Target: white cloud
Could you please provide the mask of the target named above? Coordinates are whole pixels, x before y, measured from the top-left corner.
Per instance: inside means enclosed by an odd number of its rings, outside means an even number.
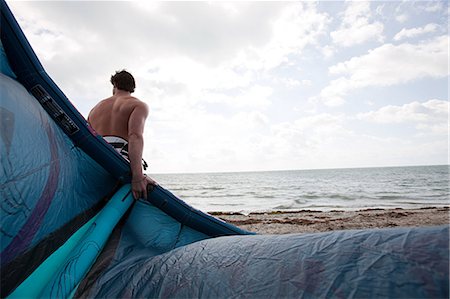
[[[77,53],[81,50],[82,46],[79,40],[75,39],[69,35],[59,26],[50,20],[45,19],[41,19],[39,13],[25,6],[19,6],[19,15],[18,19],[22,28],[26,33],[28,41],[36,48],[39,58],[45,61],[50,61],[55,58],[55,56],[65,53],[72,55]],[[27,18],[21,17],[21,16],[26,14]]]
[[[424,10],[428,12],[438,12],[442,10],[443,8],[443,3],[445,2],[435,1],[429,1],[424,4],[426,5],[424,9]]]
[[[334,115],[325,113],[315,115],[301,118],[291,122],[285,122],[272,126],[270,131],[271,135],[267,140],[271,140],[272,151],[274,155],[278,155],[279,158],[283,156],[285,157],[302,156],[306,155],[321,147],[338,139],[349,132],[344,126],[345,117],[342,115]]]
[[[345,103],[344,98],[351,90],[369,86],[389,86],[408,82],[414,80],[427,77],[436,78],[441,78],[449,75],[448,64],[448,36],[441,36],[423,43],[413,44],[406,43],[399,45],[386,44],[370,51],[368,54],[358,57],[354,57],[349,60],[330,67],[329,72],[333,75],[341,75],[342,77],[331,81],[322,91],[317,99],[331,106]]]
[[[249,170],[264,154],[260,148],[261,141],[265,139],[264,135],[267,130],[269,120],[265,114],[255,110],[246,112],[242,111],[227,117],[217,113],[211,113],[203,109],[188,107],[176,107],[171,111],[164,111],[167,116],[166,120],[157,119],[151,120],[153,129],[145,138],[149,141],[145,149],[145,156],[152,157],[152,153],[158,152],[158,157],[153,156],[155,160],[153,164],[154,169],[163,169],[167,172],[176,171],[214,171]],[[158,151],[158,148],[164,148],[164,151]]]
[[[352,88],[351,83],[347,78],[340,78],[331,81],[328,86],[321,90],[319,96],[313,96],[308,100],[313,103],[321,102],[325,105],[331,107],[336,107],[341,105],[345,103],[344,97],[349,91]]]
[[[419,36],[428,33],[436,32],[437,28],[438,30],[438,25],[434,23],[429,23],[431,24],[428,24],[423,27],[417,27],[409,29],[404,28],[394,36],[394,40],[398,41],[407,38],[411,38]]]
[[[397,16],[396,15],[396,20],[400,23],[406,23],[404,22],[408,21],[409,17],[407,14],[401,14]]]
[[[335,47],[328,45],[326,45],[320,49],[324,57],[327,59],[331,58],[336,52],[337,51]]]
[[[254,85],[249,88],[237,91],[237,92],[231,95],[226,95],[225,93],[213,92],[209,92],[207,91],[197,96],[197,100],[200,102],[211,103],[219,103],[230,106],[236,108],[252,107],[253,108],[265,108],[271,104],[270,96],[271,96],[273,92],[273,88],[266,86]]]
[[[139,72],[147,79],[156,84],[182,84],[188,90],[195,92],[207,89],[227,89],[248,86],[251,80],[251,73],[247,72],[239,72],[232,69],[227,66],[221,66],[211,67],[185,56],[175,56],[170,59],[152,59],[139,68]]]
[[[332,66],[329,70],[331,74],[347,74],[358,80],[369,84],[365,81],[375,81],[377,85],[388,85],[407,81],[425,76],[438,77],[448,76],[448,72],[446,64],[448,60],[447,54],[448,46],[448,36],[441,36],[423,43],[413,44],[406,43],[399,45],[386,44],[370,51],[367,55],[352,58],[348,61]],[[395,68],[401,69],[395,72]]]
[[[162,127],[156,119],[152,125],[153,135],[146,136],[146,140],[151,140],[146,146],[146,156],[153,157],[153,167],[170,171],[215,171],[219,169],[224,171],[249,170],[282,169],[296,168],[309,164],[312,156],[314,164],[319,161],[321,157],[315,157],[315,151],[325,152],[325,148],[334,143],[348,140],[349,130],[344,127],[345,116],[341,115],[321,114],[276,124],[271,123],[267,115],[255,110],[247,112],[241,111],[231,116],[227,117],[217,114],[211,114],[199,109],[185,108],[178,108],[173,111],[179,118],[170,121],[171,130],[179,131],[177,140],[167,138],[172,135],[165,124]],[[150,153],[158,153],[157,147],[165,147],[164,152],[160,152],[158,157]],[[179,147],[183,149],[180,153]]]
[[[409,6],[405,5],[408,4],[404,1],[400,1],[399,0],[398,5],[396,5],[394,13],[395,13],[395,20],[401,24],[407,22],[410,18],[410,14],[409,16],[410,10],[406,9]]]
[[[292,78],[280,77],[274,77],[272,80],[273,83],[277,84],[281,84],[285,86],[287,88],[293,88],[303,86],[308,87],[313,85],[312,81],[307,79],[300,80]]]
[[[320,37],[325,34],[325,30],[329,20],[326,14],[319,13],[314,6],[309,3],[296,2],[285,7],[278,17],[271,22],[271,30],[272,36],[269,42],[259,47],[250,46],[241,50],[234,64],[238,69],[243,67],[252,70],[270,70],[288,62],[290,55],[299,55],[307,45],[315,45]]]
[[[359,119],[377,123],[389,124],[394,123],[412,123],[416,124],[416,128],[420,130],[426,130],[435,133],[448,134],[448,113],[449,105],[448,101],[434,99],[423,103],[417,101],[400,106],[390,105],[383,107],[375,111],[371,111],[366,113],[357,114]]]
[[[142,10],[151,13],[157,13],[160,8],[160,2],[154,1],[136,0],[138,1],[133,1],[131,4],[135,6],[140,10]]]
[[[327,167],[347,167],[397,165],[397,163],[411,165],[415,163],[423,164],[439,162],[446,147],[446,141],[436,142],[424,142],[423,139],[412,140],[412,138],[384,137],[371,136],[363,133],[357,133],[348,128],[349,124],[346,115],[335,115],[327,113],[322,113],[314,116],[300,119],[293,122],[282,123],[272,127],[270,135],[265,137],[266,152],[271,154],[265,156],[278,161],[278,165],[282,165],[284,169],[315,168],[319,165],[327,165]],[[435,156],[430,157],[429,153]]]
[[[330,35],[334,43],[344,47],[348,47],[363,43],[370,40],[375,40],[382,42],[384,38],[382,32],[383,34],[384,27],[382,23],[378,22],[370,22],[371,15],[370,2],[357,1],[348,2],[348,5],[344,15],[342,23],[338,30],[331,32]]]

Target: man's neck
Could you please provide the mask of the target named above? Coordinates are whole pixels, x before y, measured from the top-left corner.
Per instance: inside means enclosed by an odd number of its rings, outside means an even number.
[[[123,90],[119,89],[115,89],[115,91],[113,95],[116,96],[130,96],[131,94],[130,92]]]

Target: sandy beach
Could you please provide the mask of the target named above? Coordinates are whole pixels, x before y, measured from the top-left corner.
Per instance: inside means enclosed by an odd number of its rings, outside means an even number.
[[[430,208],[410,209],[368,209],[356,211],[332,211],[328,212],[312,211],[281,212],[259,213],[252,213],[247,216],[237,213],[210,213],[213,215],[246,230],[262,234],[281,234],[315,232],[322,232],[334,230],[359,229],[393,227],[429,226],[450,224],[449,207],[428,207]]]

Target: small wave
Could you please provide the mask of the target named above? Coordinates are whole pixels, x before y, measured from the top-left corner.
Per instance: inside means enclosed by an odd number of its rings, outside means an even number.
[[[294,201],[296,204],[303,205],[307,203],[309,201],[307,201],[300,199],[294,199]]]
[[[321,196],[317,195],[303,195],[300,197],[307,199],[315,199],[322,198]]]
[[[243,206],[243,204],[241,203],[233,203],[235,204],[229,203],[224,204],[220,203],[211,203],[208,205],[213,206],[221,206],[225,207],[230,206]]]
[[[167,187],[169,190],[174,192],[179,191],[191,191],[192,189],[193,188],[181,187]]]
[[[375,195],[375,199],[382,200],[400,200],[405,199],[405,196],[389,195]]]
[[[351,201],[356,200],[356,198],[352,196],[347,196],[340,194],[331,194],[333,195],[329,195],[328,198],[334,199],[338,199],[346,201]]]
[[[273,207],[273,210],[290,210],[296,208],[292,205],[280,205]]]
[[[276,198],[275,196],[271,195],[256,194],[255,197],[261,199],[272,199]]]
[[[300,195],[299,197],[303,199],[337,199],[347,201],[353,201],[358,199],[359,198],[352,195],[334,194],[307,194],[305,195]]]
[[[215,191],[226,190],[226,188],[222,187],[206,187],[202,186],[204,187],[197,188],[197,190],[206,191]]]

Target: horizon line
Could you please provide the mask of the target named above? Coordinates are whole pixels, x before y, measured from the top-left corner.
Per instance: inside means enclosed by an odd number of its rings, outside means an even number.
[[[225,171],[215,171],[181,172],[165,172],[145,173],[151,175],[175,175],[198,174],[216,174],[239,173],[243,173],[266,172],[272,172],[303,171],[326,170],[336,170],[357,169],[361,169],[384,168],[393,168],[408,167],[445,166],[450,166],[448,162],[447,164],[433,164],[411,165],[398,165],[376,166],[366,166],[344,167],[315,168],[293,169],[283,169],[261,170],[247,170]]]

